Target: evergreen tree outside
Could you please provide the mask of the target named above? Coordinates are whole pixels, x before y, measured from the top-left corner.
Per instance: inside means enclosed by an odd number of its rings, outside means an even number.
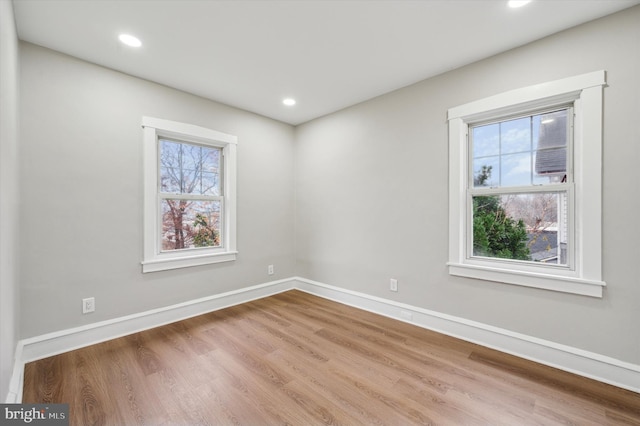
[[[474,255],[509,259],[530,260],[530,253],[527,244],[528,238],[525,223],[521,220],[516,221],[508,216],[501,204],[501,196],[474,196],[473,201],[473,251]],[[474,179],[475,186],[482,186],[491,176],[492,166],[483,166],[479,174]]]

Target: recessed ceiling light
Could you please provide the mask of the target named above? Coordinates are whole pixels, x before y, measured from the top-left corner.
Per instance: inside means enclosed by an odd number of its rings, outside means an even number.
[[[287,98],[282,101],[284,105],[288,106],[292,106],[296,104],[296,100],[292,98]]]
[[[508,6],[512,8],[518,8],[530,3],[531,0],[509,0],[508,2]]]
[[[123,43],[129,46],[134,47],[139,47],[143,44],[142,43],[137,37],[127,34],[123,34],[119,35],[119,40]]]

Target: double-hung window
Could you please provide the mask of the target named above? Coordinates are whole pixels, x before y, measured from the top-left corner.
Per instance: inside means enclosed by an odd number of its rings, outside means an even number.
[[[235,136],[192,125],[143,116],[144,142],[145,238],[144,249],[143,272],[149,272],[235,260],[235,152],[237,140]]]
[[[509,119],[469,125],[468,203],[470,216],[468,234],[471,239],[469,257],[476,257],[535,262],[565,266],[572,265],[568,255],[573,253],[573,230],[570,209],[573,204],[573,180],[570,156],[572,149],[572,127],[573,107],[565,107]]]
[[[450,189],[449,272],[454,275],[600,297],[604,284],[601,275],[601,177],[602,121],[602,88],[605,84],[605,72],[601,71],[515,90],[450,109],[449,114]]]

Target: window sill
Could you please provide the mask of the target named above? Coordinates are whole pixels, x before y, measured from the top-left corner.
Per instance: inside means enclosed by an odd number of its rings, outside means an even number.
[[[598,298],[602,298],[603,288],[607,285],[604,281],[590,280],[581,278],[540,273],[525,272],[509,270],[491,266],[483,266],[448,262],[449,274],[457,276],[523,286],[594,297]]]
[[[191,256],[175,257],[169,257],[161,259],[157,259],[147,260],[142,262],[142,272],[144,273],[161,271],[210,264],[226,262],[231,261],[235,261],[237,256],[237,252],[229,252]]]

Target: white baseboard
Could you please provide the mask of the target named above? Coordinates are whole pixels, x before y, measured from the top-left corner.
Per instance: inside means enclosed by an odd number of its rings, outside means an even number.
[[[14,366],[9,385],[9,390],[6,398],[5,403],[18,403],[22,401],[24,363],[22,355],[23,346],[22,341],[19,341],[16,346],[14,357]]]
[[[22,399],[24,364],[33,361],[80,348],[185,319],[217,310],[259,299],[292,289],[294,281],[290,279],[284,279],[233,291],[193,300],[182,303],[83,326],[37,336],[19,341],[16,351],[16,361],[8,395],[7,402],[21,402]]]
[[[636,392],[640,393],[640,366],[595,353],[545,340],[465,319],[377,297],[332,286],[302,278],[296,277],[294,288],[351,306],[409,323],[431,330],[549,366]]]
[[[293,277],[199,299],[123,317],[30,338],[19,341],[16,349],[14,370],[6,403],[19,403],[22,399],[24,364],[33,361],[155,327],[269,296],[295,288],[334,301],[412,324],[553,367],[640,393],[640,365],[631,364],[613,358],[480,323],[369,295],[340,288],[298,277]]]

